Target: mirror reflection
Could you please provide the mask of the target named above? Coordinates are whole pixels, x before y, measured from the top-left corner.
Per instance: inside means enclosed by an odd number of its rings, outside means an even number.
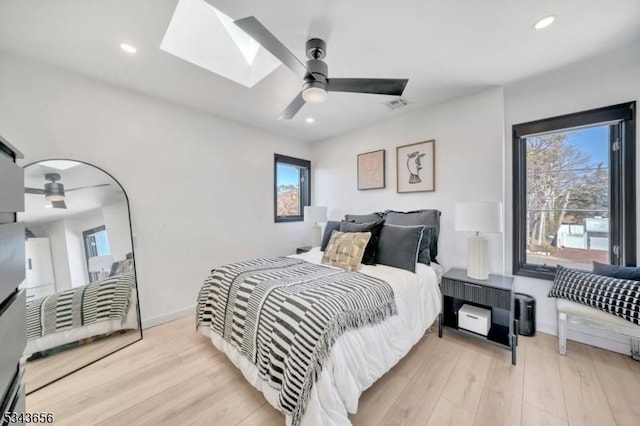
[[[117,181],[100,169],[82,162],[66,160],[49,160],[25,166],[25,211],[17,218],[26,225],[26,279],[20,286],[26,290],[27,302],[27,336],[25,378],[26,392],[30,393],[68,374],[142,338],[140,322],[128,201],[124,191]]]

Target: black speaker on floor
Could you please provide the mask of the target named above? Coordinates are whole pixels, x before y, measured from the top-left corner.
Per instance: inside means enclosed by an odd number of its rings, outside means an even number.
[[[515,319],[519,321],[518,327],[520,335],[527,336],[531,336],[535,335],[536,317],[535,310],[536,312],[536,303],[535,298],[529,295],[521,293],[515,293]]]

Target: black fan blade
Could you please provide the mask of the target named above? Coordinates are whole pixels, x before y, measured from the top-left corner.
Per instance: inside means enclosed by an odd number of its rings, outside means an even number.
[[[401,96],[409,79],[379,79],[357,78],[331,78],[328,82],[327,90],[337,92],[365,93],[374,94],[379,94]]]
[[[62,201],[52,201],[51,203],[54,209],[55,208],[67,209],[67,207],[65,202],[64,200]]]
[[[289,68],[301,76],[309,76],[313,77],[304,63],[297,59],[297,57],[290,51],[261,23],[254,17],[254,16],[250,16],[242,19],[235,20],[234,23],[264,48]]]
[[[286,119],[290,119],[294,117],[299,110],[303,107],[306,102],[302,96],[302,92],[300,92],[291,102],[287,107],[278,117],[279,120]]]
[[[45,194],[45,190],[43,189],[31,188],[25,187],[25,194]]]
[[[85,186],[68,189],[66,189],[65,192],[70,192],[82,189],[93,188],[97,188],[102,187],[109,186],[112,184],[99,184],[95,185]]]

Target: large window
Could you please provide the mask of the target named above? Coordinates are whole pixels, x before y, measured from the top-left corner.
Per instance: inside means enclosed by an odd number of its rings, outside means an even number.
[[[514,207],[513,211],[514,235],[513,274],[552,279],[558,264],[579,269],[591,270],[593,261],[624,265],[636,265],[635,229],[635,102],[633,102],[513,126],[514,159],[513,168]]]
[[[310,169],[311,165],[310,161],[286,156],[275,153],[274,160],[274,193],[275,215],[275,222],[300,221],[304,220],[304,206],[310,206]]]

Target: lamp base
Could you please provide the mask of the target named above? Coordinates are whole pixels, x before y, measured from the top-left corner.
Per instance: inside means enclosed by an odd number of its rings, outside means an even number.
[[[467,276],[474,279],[483,280],[487,280],[489,275],[488,260],[488,240],[485,238],[478,235],[474,235],[468,239]]]
[[[311,227],[311,245],[312,247],[316,247],[321,245],[321,227],[317,223]]]

